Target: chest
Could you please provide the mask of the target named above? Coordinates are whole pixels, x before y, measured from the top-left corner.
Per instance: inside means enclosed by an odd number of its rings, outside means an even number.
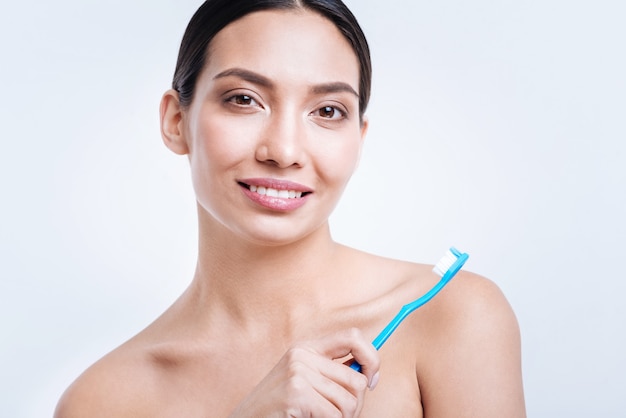
[[[158,401],[159,409],[163,417],[228,417],[241,401],[249,394],[271,369],[275,363],[275,358],[268,359],[254,356],[254,350],[250,350],[249,355],[244,357],[226,355],[200,359],[164,372],[160,377],[161,391]],[[376,389],[366,394],[365,402],[360,418],[374,418],[387,417],[392,418],[423,417],[418,383],[410,360],[402,350],[394,350],[391,344],[390,349],[381,352],[380,381]]]

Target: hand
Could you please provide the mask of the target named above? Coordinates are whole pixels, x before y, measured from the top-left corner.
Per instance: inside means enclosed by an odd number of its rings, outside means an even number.
[[[363,405],[366,389],[373,389],[378,380],[379,357],[377,352],[370,342],[365,339],[357,329],[351,329],[316,340],[300,343],[289,349],[279,362],[239,406],[230,418],[282,417],[299,418],[309,417],[330,418],[358,418]],[[349,354],[362,365],[362,374],[335,360],[343,358]]]

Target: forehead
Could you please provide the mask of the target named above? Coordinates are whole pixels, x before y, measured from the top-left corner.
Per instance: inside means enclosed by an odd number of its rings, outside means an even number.
[[[359,81],[359,64],[355,53],[348,41],[330,20],[315,12],[304,10],[270,10],[251,13],[229,24],[216,35],[209,46],[205,73],[216,74],[226,69],[242,67],[262,74],[276,80],[306,81],[313,83],[342,81],[348,83],[358,92]]]

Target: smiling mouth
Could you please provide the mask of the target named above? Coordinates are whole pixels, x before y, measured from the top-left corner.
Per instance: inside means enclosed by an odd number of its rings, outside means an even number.
[[[262,186],[250,185],[240,182],[239,181],[239,185],[246,188],[252,192],[262,195],[270,197],[286,199],[298,199],[304,197],[312,192],[305,192],[293,190],[289,190],[277,189],[269,187]]]

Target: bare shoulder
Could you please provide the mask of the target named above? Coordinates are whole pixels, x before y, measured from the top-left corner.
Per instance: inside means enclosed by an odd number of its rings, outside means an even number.
[[[421,409],[425,418],[442,416],[496,418],[507,417],[525,417],[525,410],[521,370],[521,350],[519,327],[514,313],[504,294],[495,282],[479,275],[462,270],[429,302],[410,315],[381,350],[381,382],[369,396],[372,405],[386,405],[386,411],[376,410],[372,417],[387,414],[392,406],[388,399],[394,399],[405,411]],[[365,277],[364,287],[374,293],[372,315],[368,320],[367,334],[375,336],[398,311],[403,306],[428,292],[441,278],[432,272],[432,265],[420,264],[368,255],[358,262],[360,277]]]
[[[54,418],[103,417],[138,417],[151,416],[150,405],[148,401],[153,380],[151,368],[148,360],[142,352],[130,346],[123,345],[98,361],[81,374],[68,388],[62,396],[56,408]]]
[[[509,334],[519,339],[519,331],[516,318],[511,307],[502,291],[493,281],[477,274],[461,270],[432,301],[420,308],[415,325],[420,327],[420,333],[425,332],[432,333],[431,338],[441,334],[447,339],[454,336],[461,338],[470,330],[479,333]],[[365,253],[356,253],[362,258],[357,262],[360,269],[359,276],[378,299],[387,295],[395,307],[399,303],[407,303],[416,299],[432,288],[442,278],[431,271],[434,266],[387,258]]]
[[[432,301],[420,308],[416,315],[412,315],[416,328],[414,335],[427,333],[430,340],[436,341],[441,338],[447,341],[459,339],[458,343],[471,342],[471,338],[480,338],[489,341],[504,338],[512,343],[519,343],[519,329],[515,315],[503,292],[493,281],[477,274],[461,270],[440,292]],[[361,263],[374,276],[384,276],[387,289],[391,302],[396,306],[410,302],[423,295],[439,282],[441,277],[432,272],[432,265],[414,263],[406,261],[370,256],[370,263]],[[374,277],[371,281],[381,281]]]
[[[420,329],[428,343],[419,350],[417,370],[421,393],[425,408],[435,416],[524,417],[525,412],[521,372],[521,348],[519,327],[513,310],[502,292],[494,282],[476,274],[462,271],[448,285],[424,310]]]
[[[454,325],[466,330],[467,326],[478,332],[481,328],[484,332],[497,331],[517,331],[517,322],[512,309],[501,289],[491,280],[479,275],[465,271],[460,271],[443,292],[438,304],[434,304],[435,308],[448,314],[439,316],[440,320],[445,320],[449,331]]]

